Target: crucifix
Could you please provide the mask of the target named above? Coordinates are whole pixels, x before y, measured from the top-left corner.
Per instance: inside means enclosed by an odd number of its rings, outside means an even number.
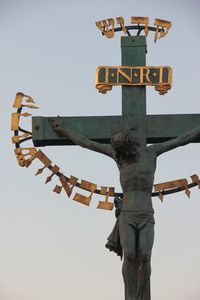
[[[151,198],[157,157],[163,153],[192,142],[200,142],[200,114],[184,115],[146,115],[146,86],[153,86],[162,96],[171,88],[172,78],[172,71],[170,67],[164,66],[146,66],[146,57],[147,47],[145,35],[139,35],[143,29],[146,35],[150,30],[155,32],[155,40],[166,35],[171,26],[170,22],[158,19],[154,23],[155,27],[150,27],[148,18],[140,17],[131,17],[131,23],[135,26],[125,26],[123,18],[119,16],[116,20],[120,27],[114,28],[114,19],[105,20],[95,23],[105,37],[112,38],[117,31],[123,31],[126,35],[121,38],[122,60],[122,66],[115,67],[105,66],[96,68],[96,87],[100,92],[105,93],[111,90],[116,85],[122,86],[122,115],[118,116],[70,117],[32,117],[32,139],[35,146],[68,145],[78,145],[106,155],[113,159],[117,164],[120,176],[120,181],[123,193],[120,198],[114,198],[117,210],[117,221],[106,245],[108,249],[123,257],[123,275],[125,286],[125,300],[150,300],[150,279],[151,269],[150,262],[154,236],[154,214]],[[179,187],[184,186],[187,191],[187,184],[183,179],[157,186],[157,190],[162,191],[166,187]],[[51,164],[39,151],[31,155],[41,159],[47,168]],[[96,189],[96,185],[82,182],[82,186],[93,193]],[[88,206],[91,196],[87,199],[77,195],[74,199]],[[65,191],[70,194],[70,187],[66,183],[65,177],[59,174]],[[12,127],[16,135],[19,129],[16,118],[20,115],[14,115]],[[55,175],[59,173],[59,168],[55,166],[50,168]],[[193,184],[199,184],[198,175],[193,175]],[[134,36],[129,35],[132,29],[138,30],[138,34]],[[105,209],[113,209],[106,199],[105,204]],[[70,184],[74,185],[78,182],[74,177],[74,182],[69,180]],[[17,148],[19,153],[20,143],[18,139]],[[114,190],[108,195],[115,196]],[[104,194],[108,194],[107,190]]]

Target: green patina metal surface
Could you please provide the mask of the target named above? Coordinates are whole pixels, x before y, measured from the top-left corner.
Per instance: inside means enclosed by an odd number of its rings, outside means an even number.
[[[62,125],[74,131],[87,136],[91,139],[99,142],[106,143],[110,143],[110,136],[117,131],[128,128],[128,126],[133,127],[141,126],[146,137],[146,140],[148,144],[156,143],[168,140],[179,136],[185,132],[191,130],[200,124],[200,114],[188,114],[179,115],[176,114],[172,115],[148,115],[141,117],[136,115],[132,118],[125,116],[109,116],[79,117],[61,117]],[[65,145],[73,145],[73,143],[65,138],[59,138],[52,129],[47,119],[54,117],[33,117],[34,139],[34,146]],[[194,141],[195,142],[200,142],[200,137]]]
[[[157,143],[176,137],[185,132],[200,125],[200,114],[160,115],[146,115],[146,87],[142,86],[138,87],[122,86],[122,115],[118,116],[96,116],[92,117],[88,116],[82,117],[61,117],[63,126],[71,129],[90,138],[90,139],[104,143],[110,143],[110,137],[117,131],[132,127],[137,129],[135,133],[142,143]],[[145,36],[136,36],[134,37],[121,37],[122,61],[122,66],[146,66],[146,56],[147,48]],[[32,122],[33,142],[35,146],[66,145],[74,145],[71,141],[57,136],[47,120],[54,117],[33,117]],[[195,142],[200,142],[200,139],[196,139]]]
[[[136,36],[134,37],[121,37],[122,61],[123,66],[146,66],[146,36]],[[143,87],[134,87],[122,86],[122,114],[125,115],[142,115],[142,116],[146,114],[146,87],[142,86]]]

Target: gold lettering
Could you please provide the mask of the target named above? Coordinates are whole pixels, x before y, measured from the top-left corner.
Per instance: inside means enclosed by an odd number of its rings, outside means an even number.
[[[56,185],[53,190],[53,192],[58,193],[56,194],[60,194],[62,190],[62,186]]]
[[[112,38],[114,37],[115,27],[114,29],[115,24],[115,20],[113,18],[109,18],[101,21],[98,21],[95,23],[98,28],[102,33],[104,35],[108,38]],[[168,32],[172,25],[173,24],[169,21],[164,20],[160,19],[155,19],[154,24],[157,27],[154,29],[155,33],[154,37],[154,41],[155,43],[159,37],[159,39],[165,37],[168,33]],[[149,32],[149,17],[148,17],[131,16],[131,24],[137,24],[138,26],[138,35],[143,29],[146,36],[147,36]],[[116,28],[116,32],[120,29],[126,34],[127,34],[127,28],[125,25],[124,19],[121,15],[121,17],[116,17],[116,24],[120,25],[120,28]],[[134,25],[134,29],[137,29],[136,25],[135,27]]]
[[[102,185],[101,190],[100,194],[105,195],[105,201],[99,201],[99,203],[97,207],[98,209],[111,210],[113,209],[114,205],[114,204],[109,202],[109,198],[110,196],[114,196],[115,192],[114,193],[115,188],[113,187],[103,187]]]
[[[142,85],[146,86],[151,85],[155,86],[156,91],[163,95],[171,88],[172,80],[172,70],[170,67],[166,66],[157,67],[153,66],[131,67],[125,66],[121,66],[115,67],[104,66],[102,67],[98,67],[96,73],[96,87],[100,92],[105,93],[111,90],[113,86],[123,85],[126,86],[142,86]],[[163,70],[165,70],[166,75],[165,82],[163,82],[163,78],[164,74]],[[155,78],[154,80],[155,82],[152,81],[151,78]]]
[[[24,138],[28,138],[26,137],[32,136],[28,133],[24,133],[21,135],[17,135],[12,137],[12,143],[18,143]]]
[[[81,180],[81,182],[80,187],[87,190],[92,192],[92,193],[96,190],[97,186],[96,184],[89,182],[85,180]]]
[[[45,168],[48,168],[45,166],[43,167],[38,169],[35,175],[36,176],[40,174],[42,174],[42,172],[43,172]]]
[[[19,120],[20,116],[25,117],[31,116],[33,114],[30,114],[27,112],[20,114],[16,112],[14,113],[12,113],[11,118],[11,130],[14,131],[18,131],[19,129]]]
[[[46,167],[50,166],[52,162],[51,161],[41,150],[38,150],[36,154],[35,153],[35,157],[39,159]]]
[[[130,76],[123,71],[121,70],[123,69],[119,68],[117,70],[118,79],[117,80],[118,83],[121,83],[119,79],[119,77],[120,75],[126,79],[127,79],[129,83],[132,83],[132,73],[130,67],[129,69],[127,68],[128,71],[130,71]]]
[[[73,199],[73,200],[78,202],[84,205],[89,206],[91,201],[91,197],[89,196],[85,196],[79,193],[76,193]]]
[[[45,184],[46,184],[52,180],[52,177],[58,173],[60,168],[56,165],[53,165],[55,166],[51,168],[52,175],[51,173],[51,175],[47,177]]]
[[[146,67],[141,67],[140,70],[140,82],[141,84],[146,83],[145,80],[145,78],[148,83],[152,83],[149,77],[150,72],[150,68]]]
[[[101,21],[98,21],[94,23],[96,24],[96,25],[99,30],[103,33],[103,26]]]
[[[61,182],[63,187],[65,191],[69,198],[71,196],[73,189],[76,185],[78,181],[78,178],[74,177],[75,176],[70,176],[69,180],[68,178],[67,178],[63,175],[62,174],[59,178],[60,182]]]
[[[23,106],[25,106],[31,108],[38,108],[38,107],[31,105],[23,105],[22,102],[23,98],[26,98],[26,102],[29,103],[34,103],[33,98],[30,96],[24,94],[20,92],[19,91],[16,95],[14,102],[13,107],[18,109],[22,107]]]
[[[163,183],[157,184],[154,185],[154,190],[157,191],[161,192],[162,191],[171,189],[180,187],[184,187],[185,188],[185,192],[188,197],[190,197],[190,192],[188,188],[188,181],[184,178],[185,179],[180,179],[176,180]]]
[[[192,180],[192,182],[197,184],[199,189],[200,189],[200,181],[198,175],[194,174],[195,175],[190,176]]]
[[[21,167],[25,167],[24,166],[28,167],[32,162],[35,158],[36,152],[37,154],[37,149],[35,148],[17,148],[13,151],[15,151],[16,157],[18,162]],[[29,157],[28,159],[24,159],[27,157]]]
[[[22,106],[25,107],[33,109],[37,109],[40,108],[34,105],[28,104]]]
[[[164,20],[160,19],[155,19],[154,25],[157,26],[156,31],[154,37],[154,42],[156,42],[158,38],[159,30],[160,32],[160,34],[159,39],[167,35],[168,32],[172,25],[173,24],[169,21]]]
[[[131,24],[138,24],[139,27],[140,24],[145,25],[145,27],[144,31],[146,35],[147,36],[149,32],[148,26],[149,24],[149,18],[147,17],[138,17],[132,16],[131,19]]]
[[[12,113],[11,118],[11,130],[14,131],[18,131],[19,129],[19,114],[17,113]]]
[[[40,149],[35,155],[35,158],[39,159],[44,165],[45,166],[37,170],[36,174],[34,175],[36,176],[40,174],[45,170],[43,169],[50,167],[52,162]]]
[[[106,36],[108,38],[113,38],[114,36],[114,24],[115,22],[113,18],[110,18],[108,19],[96,22],[96,26],[101,30],[102,34]]]
[[[116,18],[117,24],[119,24],[121,27],[122,31],[126,34],[127,34],[127,30],[125,26],[124,25],[124,18],[122,17],[118,17]]]
[[[163,82],[163,67],[159,67],[159,84],[162,84]]]
[[[80,188],[82,188],[87,190],[91,192],[89,196],[81,195],[83,194],[76,193],[73,199],[74,200],[78,202],[87,206],[89,206],[92,199],[92,196],[97,187],[97,185],[93,183],[89,182],[85,180],[81,180]]]
[[[22,100],[24,96],[24,94],[19,92],[18,94],[17,92],[14,102],[13,107],[16,108],[21,108],[22,104]]]
[[[159,192],[159,198],[163,204],[164,194],[161,192]]]
[[[154,190],[157,191],[165,190],[174,188],[183,186],[185,184],[185,180],[187,179],[180,179],[172,181],[156,184],[154,186]]]
[[[109,67],[105,67],[105,83],[109,83]]]

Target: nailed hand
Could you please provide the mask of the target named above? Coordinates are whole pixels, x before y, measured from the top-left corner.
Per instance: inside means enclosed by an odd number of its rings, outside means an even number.
[[[51,125],[53,130],[55,131],[58,136],[63,137],[63,129],[61,125],[61,121],[59,115],[56,119],[54,117],[54,119],[52,118],[48,120]]]

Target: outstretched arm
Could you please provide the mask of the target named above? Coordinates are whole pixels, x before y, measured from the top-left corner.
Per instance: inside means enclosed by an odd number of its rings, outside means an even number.
[[[93,151],[101,153],[110,157],[113,157],[112,152],[112,147],[109,145],[104,144],[93,141],[87,138],[86,136],[82,135],[79,134],[67,128],[62,127],[62,126],[60,123],[59,117],[56,119],[49,119],[49,121],[53,129],[56,133],[57,135],[61,137],[65,137],[69,139],[75,144]]]
[[[165,152],[169,151],[178,147],[181,146],[185,145],[192,142],[198,137],[200,136],[200,127],[198,127],[181,135],[180,137],[172,139],[168,141],[149,146],[149,149],[155,151],[157,156]]]

